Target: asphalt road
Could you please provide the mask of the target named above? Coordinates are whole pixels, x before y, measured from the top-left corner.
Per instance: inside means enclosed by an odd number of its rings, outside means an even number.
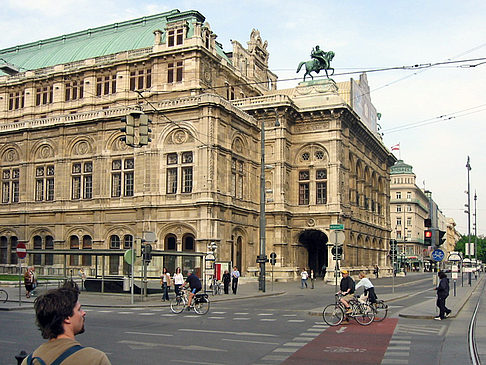
[[[428,280],[420,280],[431,275],[413,276],[414,284],[395,287],[395,294],[414,294],[390,303],[389,320],[363,327],[352,321],[346,326],[328,327],[319,316],[312,316],[308,313],[333,301],[334,285],[318,286],[314,289],[294,290],[287,295],[212,303],[210,311],[207,315],[199,316],[192,312],[175,315],[167,307],[153,308],[87,308],[86,332],[77,338],[83,345],[96,347],[106,352],[113,364],[147,364],[151,363],[192,364],[292,364],[304,363],[315,364],[408,364],[439,363],[452,321],[439,321],[398,318],[399,311],[435,295]],[[44,341],[35,326],[32,310],[0,312],[0,364],[16,364],[14,357],[21,349],[30,352]],[[376,284],[378,293],[392,293],[391,285],[384,283],[380,286]]]

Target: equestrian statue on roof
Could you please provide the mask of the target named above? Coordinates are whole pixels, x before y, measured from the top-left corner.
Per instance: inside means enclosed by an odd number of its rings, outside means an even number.
[[[330,51],[326,52],[320,49],[318,45],[312,49],[311,56],[312,60],[304,62],[300,62],[297,70],[297,74],[301,69],[304,64],[305,66],[306,72],[304,75],[304,82],[307,75],[309,75],[313,80],[313,76],[311,74],[312,71],[318,73],[322,70],[324,70],[328,79],[334,74],[334,69],[330,67],[330,63],[334,57],[334,52]],[[332,70],[332,72],[329,76],[328,70]]]

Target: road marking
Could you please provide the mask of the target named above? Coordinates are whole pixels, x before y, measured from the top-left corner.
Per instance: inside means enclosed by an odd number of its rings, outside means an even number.
[[[233,335],[250,336],[254,336],[273,337],[277,337],[277,335],[271,334],[260,333],[244,332],[237,332],[225,331],[211,330],[191,329],[178,329],[178,331],[189,332],[213,333],[216,334],[229,334]]]
[[[336,331],[336,333],[344,333],[344,331],[345,331],[347,327],[346,326],[342,326],[339,330]]]
[[[142,313],[138,313],[138,315],[143,316],[151,316],[156,314],[154,313],[149,312],[146,312]]]
[[[301,348],[297,347],[289,347],[287,348],[278,348],[272,351],[275,353],[276,352],[282,352],[293,353],[299,350]]]
[[[227,312],[218,312],[214,311],[211,313],[218,314],[224,314]]]
[[[212,319],[219,319],[217,320],[221,319],[225,319],[225,317],[210,316],[207,318]]]
[[[100,310],[97,312],[102,313],[111,313],[114,311],[110,310]]]
[[[241,321],[246,320],[250,320],[250,318],[244,317],[245,318],[238,317],[240,318],[233,318],[233,320],[243,320]]]
[[[118,314],[133,314],[133,312],[118,312]]]
[[[307,337],[315,337],[319,335],[318,333],[301,333],[300,336]]]
[[[267,321],[271,322],[272,321],[276,321],[277,319],[266,318],[262,318],[262,319],[259,320],[262,321]]]
[[[409,363],[408,359],[386,359],[384,358],[381,363],[381,365],[388,365],[405,364],[409,364]]]
[[[285,314],[282,316],[287,317],[295,317],[298,315],[294,314]]]
[[[236,312],[233,314],[238,315],[247,315],[250,313],[246,312]]]
[[[285,346],[297,346],[301,347],[306,345],[309,342],[289,342],[282,345]]]
[[[293,323],[301,323],[306,321],[304,320],[299,320],[296,319],[292,320],[288,320],[288,322]]]
[[[273,313],[261,313],[259,314],[257,315],[259,316],[273,316]]]
[[[287,359],[289,357],[287,356],[270,355],[268,355],[264,357],[263,356],[262,360],[266,360],[282,361]]]
[[[228,339],[224,338],[221,340],[226,341],[236,342],[251,343],[256,344],[273,345],[279,345],[279,343],[270,342],[254,341],[246,340]]]
[[[158,333],[141,332],[137,332],[127,331],[123,333],[130,334],[139,335],[156,336],[170,337],[174,336],[172,334]]]

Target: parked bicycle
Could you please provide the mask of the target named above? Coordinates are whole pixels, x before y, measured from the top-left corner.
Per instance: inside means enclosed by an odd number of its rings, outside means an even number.
[[[223,291],[222,285],[220,281],[219,281],[215,278],[214,277],[211,281],[210,289],[212,290],[212,294],[215,295],[221,295]]]
[[[3,289],[0,289],[0,302],[6,303],[8,299],[8,292]]]
[[[206,314],[209,310],[210,306],[210,301],[208,295],[204,293],[197,293],[194,297],[191,304],[190,308],[194,310],[196,314],[202,315]],[[177,314],[183,312],[187,306],[188,300],[187,293],[186,289],[180,288],[179,291],[179,295],[172,299],[170,303],[170,307],[172,312]]]
[[[364,326],[372,323],[375,316],[375,311],[370,304],[365,301],[361,301],[356,298],[349,301],[351,312],[345,315],[346,309],[340,301],[342,294],[335,294],[335,303],[326,306],[323,311],[323,318],[326,323],[331,326],[338,326],[346,317],[354,318],[359,324]]]

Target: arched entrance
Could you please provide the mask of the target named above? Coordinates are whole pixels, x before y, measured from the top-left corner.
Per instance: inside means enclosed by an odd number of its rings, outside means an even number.
[[[323,232],[319,230],[312,229],[310,230],[306,230],[300,233],[299,238],[299,242],[307,249],[308,253],[308,271],[313,270],[316,276],[320,274],[322,266],[324,265],[328,266],[328,254],[327,245],[328,239],[327,235]]]

